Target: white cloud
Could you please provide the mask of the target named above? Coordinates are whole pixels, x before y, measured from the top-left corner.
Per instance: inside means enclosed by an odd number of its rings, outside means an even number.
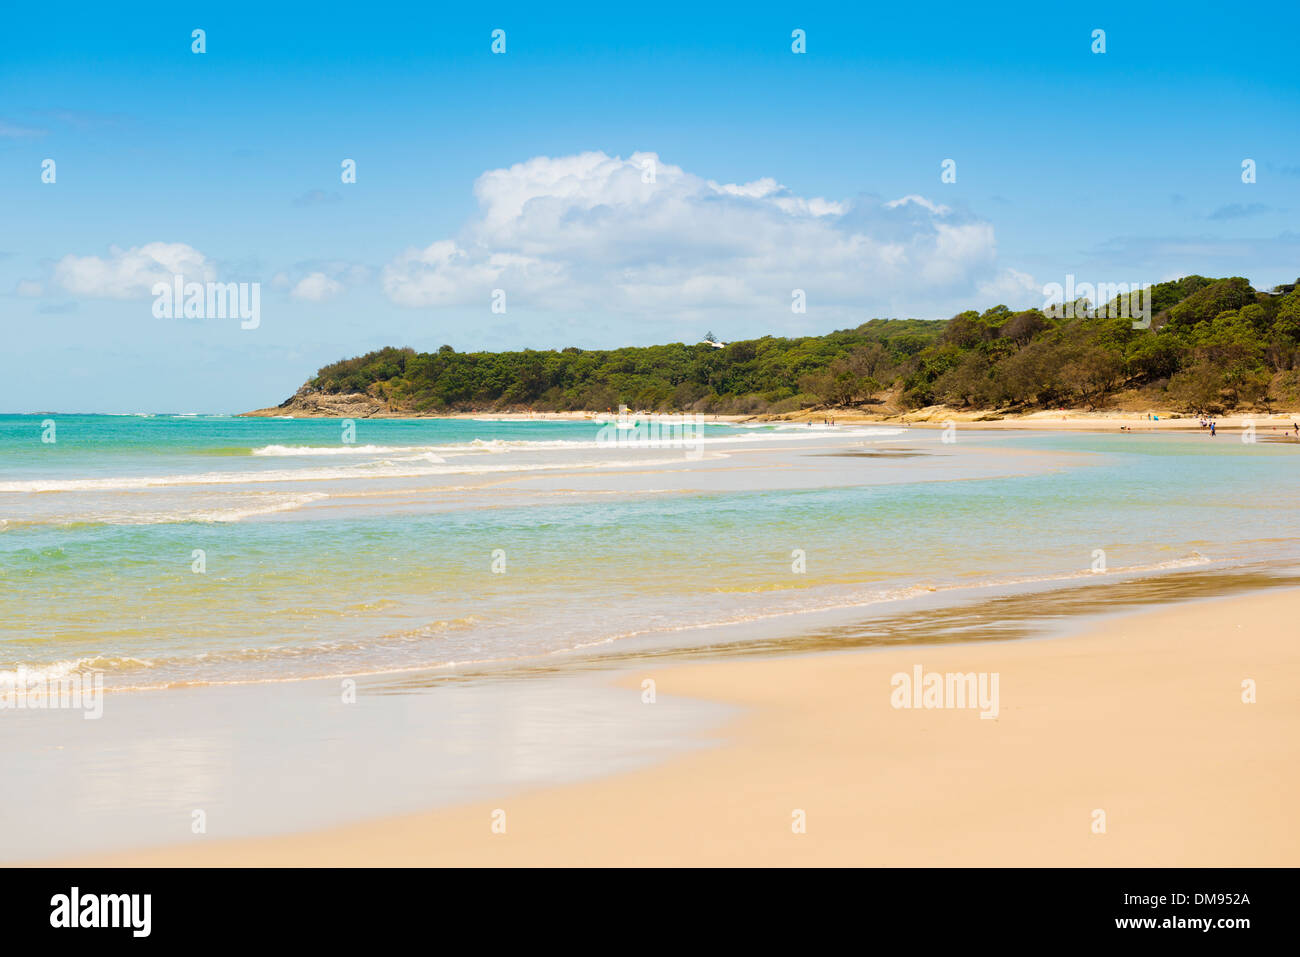
[[[216,268],[202,253],[187,244],[155,242],[125,250],[112,246],[107,257],[66,255],[54,267],[54,280],[70,294],[91,298],[122,299],[149,298],[155,282],[172,283],[176,275],[182,275],[187,282],[204,282],[216,280]]]
[[[1003,269],[997,276],[977,284],[981,302],[971,304],[980,308],[1001,304],[1018,309],[1041,307],[1045,300],[1042,286],[1029,274],[1013,269]]]
[[[19,297],[30,298],[38,298],[42,296],[44,292],[44,287],[41,282],[32,280],[20,280],[17,284],[15,292]]]
[[[914,194],[910,194],[884,204],[886,208],[895,209],[909,204],[915,204],[939,216],[947,215],[950,211],[949,207],[934,202],[922,196]]]
[[[323,302],[339,295],[343,290],[342,284],[320,272],[313,272],[296,283],[290,294],[292,298],[310,302]]]
[[[493,288],[505,288],[512,304],[551,310],[595,310],[665,318],[696,317],[701,309],[770,310],[774,316],[789,309],[792,289],[806,289],[809,304],[860,313],[902,305],[974,296],[979,284],[996,278],[996,245],[992,225],[915,194],[885,203],[870,197],[850,201],[798,196],[771,177],[741,184],[721,184],[693,175],[651,153],[636,153],[625,159],[593,152],[536,159],[482,174],[473,186],[480,212],[457,234],[402,253],[381,271],[384,292],[399,305],[418,307],[488,302]]]
[[[271,283],[274,288],[288,291],[291,297],[311,301],[323,301],[344,292],[347,287],[369,283],[373,278],[373,270],[364,264],[342,260],[326,260],[317,259],[297,262],[273,275]]]

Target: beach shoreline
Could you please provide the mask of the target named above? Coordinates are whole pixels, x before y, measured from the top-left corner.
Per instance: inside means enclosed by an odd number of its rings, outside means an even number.
[[[805,409],[792,413],[763,414],[701,413],[704,423],[731,424],[811,424],[907,426],[922,429],[954,427],[970,431],[1101,432],[1130,431],[1152,434],[1206,432],[1202,422],[1215,421],[1217,431],[1239,434],[1253,427],[1260,436],[1298,439],[1293,429],[1300,420],[1300,411],[1243,412],[1207,417],[1165,410],[1140,413],[1129,411],[1068,409],[1013,413],[979,409],[965,410],[936,406],[903,412],[867,412],[859,408]],[[359,406],[343,401],[335,408],[287,413],[280,406],[239,413],[238,417],[333,418],[352,416],[380,419],[448,419],[511,422],[606,422],[613,413],[590,410],[558,411],[450,411],[418,413]],[[648,418],[649,412],[629,411],[629,416]],[[696,413],[676,412],[663,415],[692,417]]]
[[[1295,715],[1278,703],[1298,678],[1289,636],[1300,558],[1286,492],[1295,486],[1292,449],[1205,434],[1071,435],[1046,418],[1038,432],[882,428],[847,423],[706,429],[697,450],[602,446],[587,423],[523,424],[478,415],[456,421],[343,423],[230,420],[214,423],[87,417],[59,423],[62,457],[55,471],[25,422],[7,423],[17,472],[6,492],[21,521],[0,535],[7,563],[30,574],[6,597],[15,685],[93,671],[107,691],[103,721],[40,707],[3,715],[8,772],[25,786],[12,798],[3,856],[10,861],[413,864],[1093,863],[1072,829],[1079,807],[1112,816],[1106,863],[1290,861],[1239,818],[1291,834],[1274,801],[1295,783],[1274,766],[1294,759]],[[998,676],[1003,698],[985,711],[893,708],[891,678],[921,672]],[[1227,679],[1262,682],[1261,705],[1223,707]],[[1183,849],[1148,810],[1168,806],[1194,839]],[[1034,808],[1022,826],[1007,809]]]
[[[706,732],[716,745],[676,754],[648,767],[578,782],[527,789],[461,805],[293,834],[233,840],[207,838],[165,848],[61,859],[57,863],[124,866],[693,865],[1295,866],[1300,860],[1300,833],[1292,813],[1300,776],[1300,654],[1292,623],[1300,603],[1300,588],[1191,602],[1125,614],[1068,636],[1032,640],[925,645],[683,664],[642,661],[618,673],[613,684],[643,701],[648,678],[660,698],[704,700],[739,709],[719,731]],[[895,708],[894,676],[923,672],[999,675],[996,717],[984,720],[976,708]]]

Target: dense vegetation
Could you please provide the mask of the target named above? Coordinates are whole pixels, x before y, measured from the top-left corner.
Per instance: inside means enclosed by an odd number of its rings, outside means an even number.
[[[1005,306],[961,313],[948,320],[871,320],[853,329],[814,337],[745,339],[717,348],[706,342],[617,349],[460,353],[445,345],[433,354],[392,347],[324,367],[307,385],[326,393],[368,393],[397,409],[426,412],[475,409],[604,410],[619,406],[658,411],[781,412],[816,406],[921,407],[940,403],[965,408],[1013,410],[1063,406],[1093,408],[1113,403],[1208,413],[1280,403],[1300,405],[1300,288],[1293,284],[1257,293],[1245,279],[1190,277],[1153,286],[1151,327],[1135,329],[1130,318],[1116,318],[1118,300],[1092,314],[1059,317],[1039,310],[1012,311]]]

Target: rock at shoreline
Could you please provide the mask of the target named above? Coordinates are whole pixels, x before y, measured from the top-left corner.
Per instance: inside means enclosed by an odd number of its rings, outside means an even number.
[[[371,417],[400,415],[389,408],[387,404],[363,393],[322,393],[305,384],[297,393],[276,407],[254,410],[241,414],[250,417],[268,417],[289,415],[303,417],[367,418]]]

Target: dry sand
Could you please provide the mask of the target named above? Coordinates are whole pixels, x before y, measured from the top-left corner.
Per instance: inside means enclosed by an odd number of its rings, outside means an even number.
[[[779,418],[783,421],[818,423],[827,418],[833,418],[837,425],[864,424],[903,425],[924,428],[944,428],[950,423],[962,430],[1106,431],[1115,432],[1123,427],[1135,432],[1157,433],[1206,432],[1199,417],[1167,412],[1140,413],[1112,411],[1092,412],[1076,410],[1055,410],[1003,416],[987,411],[960,411],[942,407],[933,407],[895,415],[866,414],[859,410],[806,412]],[[1294,427],[1300,420],[1300,413],[1279,412],[1274,414],[1248,413],[1212,417],[1219,431],[1239,432],[1253,426],[1259,438],[1282,437],[1289,433],[1295,439]]]
[[[961,430],[1099,431],[1114,432],[1122,428],[1135,432],[1158,433],[1208,433],[1197,416],[1158,410],[1147,413],[1116,411],[1052,410],[1010,415],[978,410],[966,411],[937,406],[907,412],[891,414],[866,413],[859,409],[805,410],[801,412],[774,416],[765,415],[707,414],[704,421],[722,423],[819,423],[832,418],[837,425],[873,425],[943,428],[952,423]],[[1300,412],[1277,412],[1272,414],[1246,413],[1212,417],[1219,432],[1239,433],[1252,426],[1261,440],[1280,439],[1298,440],[1293,427],[1300,422]],[[505,421],[582,421],[608,418],[607,413],[585,412],[539,412],[535,413],[446,413],[447,418],[494,419]]]
[[[832,418],[837,425],[864,424],[942,428],[951,423],[964,430],[1120,431],[1122,427],[1133,432],[1202,432],[1200,417],[1156,409],[1141,413],[1131,411],[1062,409],[1003,415],[989,410],[957,410],[942,405],[901,412],[891,404],[879,412],[864,412],[861,408],[841,409],[809,409],[779,415],[705,414],[703,420],[709,423],[820,423]],[[503,421],[609,421],[610,411],[520,412],[442,412],[432,415],[372,410],[361,412],[340,407],[322,411],[298,410],[290,417],[305,418],[353,415],[386,418],[440,418]],[[1293,427],[1300,422],[1300,412],[1281,411],[1273,413],[1245,413],[1214,417],[1219,431],[1238,432],[1253,426],[1260,438],[1299,441]],[[286,410],[276,407],[248,412],[244,416],[283,416]],[[628,413],[639,417],[650,414],[633,410]],[[670,415],[693,415],[679,412]]]
[[[1296,822],[1300,761],[1300,647],[1297,640],[1300,591],[1287,591],[1193,603],[1116,618],[1077,636],[695,664],[627,673],[618,680],[636,695],[643,677],[655,677],[659,695],[702,696],[745,706],[716,745],[644,770],[477,804],[297,835],[221,842],[101,857],[87,863],[150,865],[1259,865],[1300,865],[1300,829]],[[927,671],[999,674],[999,716],[989,721],[973,710],[910,710],[891,707],[891,676],[920,664]],[[1257,703],[1242,702],[1245,679],[1257,682]],[[492,832],[493,811],[505,811],[505,834]],[[793,833],[795,810],[806,813],[806,833]],[[1094,833],[1098,810],[1105,812],[1105,833]]]

